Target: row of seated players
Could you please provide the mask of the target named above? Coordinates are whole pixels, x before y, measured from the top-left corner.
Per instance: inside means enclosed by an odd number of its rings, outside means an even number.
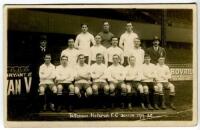
[[[78,62],[77,66],[73,69],[68,66],[68,57],[64,55],[60,58],[61,65],[55,67],[51,62],[51,55],[46,53],[44,60],[46,61],[40,66],[39,73],[40,80],[39,89],[39,93],[41,100],[41,105],[43,106],[43,110],[46,110],[47,104],[52,111],[58,110],[59,112],[66,101],[68,103],[70,111],[75,104],[74,100],[78,100],[80,101],[83,97],[94,102],[89,104],[94,104],[98,101],[94,98],[100,95],[98,102],[103,102],[106,107],[111,104],[112,107],[117,99],[121,105],[124,109],[124,106],[128,106],[129,109],[132,109],[132,103],[133,99],[135,100],[139,100],[140,104],[143,109],[157,110],[161,108],[166,110],[165,100],[165,96],[163,92],[164,88],[169,89],[170,103],[169,108],[175,109],[173,102],[175,94],[175,88],[173,84],[168,81],[171,77],[171,74],[169,68],[165,63],[165,57],[160,57],[156,66],[150,62],[150,56],[145,54],[144,60],[144,64],[141,66],[135,66],[136,60],[134,56],[129,56],[129,65],[123,67],[120,63],[120,58],[118,54],[113,55],[113,64],[107,68],[105,64],[102,63],[103,59],[103,55],[99,53],[96,56],[96,62],[90,66],[85,63],[85,58],[83,54],[78,55]],[[149,98],[149,93],[153,93],[153,104],[150,103]],[[135,99],[137,92],[140,94],[139,98]],[[162,103],[158,104],[158,99],[160,99]]]

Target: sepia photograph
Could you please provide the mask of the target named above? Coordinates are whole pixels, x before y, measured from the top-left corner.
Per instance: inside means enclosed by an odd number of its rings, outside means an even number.
[[[82,126],[86,127],[113,126],[193,126],[197,123],[197,30],[197,13],[195,4],[116,4],[101,4],[97,5],[87,4],[68,5],[5,5],[4,10],[4,111],[4,119],[6,127],[74,127]],[[47,126],[41,123],[50,123]]]

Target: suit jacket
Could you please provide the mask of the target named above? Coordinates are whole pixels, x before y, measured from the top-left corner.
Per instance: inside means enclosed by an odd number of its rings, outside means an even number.
[[[157,51],[155,51],[153,47],[148,48],[145,53],[149,55],[150,55],[151,59],[151,63],[156,64],[158,63],[158,60],[160,56],[162,56],[166,58],[166,53],[165,49],[159,46]]]

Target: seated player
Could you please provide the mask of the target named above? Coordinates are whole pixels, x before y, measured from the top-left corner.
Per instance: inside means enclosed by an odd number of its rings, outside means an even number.
[[[74,39],[70,38],[69,40],[68,38],[68,48],[67,48],[61,52],[61,57],[64,55],[68,57],[68,66],[72,68],[74,68],[77,64],[78,57],[79,53],[79,49],[78,51],[74,46],[75,42],[74,44]]]
[[[153,94],[155,85],[154,81],[155,77],[155,65],[151,63],[150,62],[150,57],[149,55],[145,55],[144,60],[144,64],[142,66],[142,81],[143,89],[140,90],[141,96],[141,102],[142,102],[141,104],[143,109],[146,109],[144,105],[144,103],[145,99],[148,107],[148,109],[152,110],[154,108],[151,105],[150,101],[149,100],[149,94]]]
[[[46,54],[44,58],[44,64],[41,65],[39,69],[39,76],[40,80],[39,87],[39,94],[41,103],[43,106],[43,111],[46,111],[47,105],[48,104],[50,104],[50,109],[53,111],[55,111],[54,104],[55,98],[57,91],[57,89],[54,83],[55,75],[55,67],[52,63],[51,65],[51,56],[50,54]]]
[[[91,64],[97,63],[96,62],[96,54],[101,53],[103,57],[102,61],[107,67],[107,52],[105,47],[101,45],[101,36],[100,35],[96,35],[95,39],[96,43],[95,45],[90,48],[90,52],[91,52],[90,56],[91,62],[90,60]]]
[[[106,74],[107,72],[107,77],[109,84],[110,88],[110,92],[112,107],[114,106],[114,102],[119,101],[121,105],[122,108],[124,108],[124,102],[126,95],[126,86],[124,82],[125,76],[125,72],[124,67],[118,62],[120,62],[120,58],[119,55],[115,54],[113,56],[113,64],[110,66],[108,68]]]
[[[162,108],[164,109],[166,108],[165,103],[165,99],[163,91],[163,89],[169,89],[170,93],[169,94],[169,98],[170,108],[174,109],[174,110],[176,109],[173,102],[175,95],[175,86],[170,82],[169,81],[170,77],[171,79],[171,73],[168,66],[165,63],[165,59],[164,57],[160,57],[158,60],[158,64],[156,66],[156,73],[157,89],[155,91],[159,93],[159,94],[162,98],[161,97],[162,101],[161,99]]]
[[[97,53],[96,56],[96,63],[91,66],[91,75],[93,83],[92,86],[93,93],[95,102],[100,102],[105,103],[107,101],[109,94],[109,88],[108,84],[106,80],[106,69],[107,69],[106,65],[102,63],[103,61],[103,54],[99,53]],[[105,104],[103,104],[104,106],[105,108]],[[98,96],[99,94],[99,98]]]
[[[91,96],[92,94],[92,89],[90,85],[91,83],[90,78],[91,80],[90,69],[89,64],[88,66],[85,62],[85,58],[83,54],[80,54],[78,57],[79,61],[78,59],[78,65],[76,66],[76,70],[75,85],[75,94],[79,96],[80,97],[84,96],[87,97]]]
[[[118,60],[120,60],[120,64],[123,64],[124,62],[124,57],[123,50],[122,49],[118,47],[118,38],[117,37],[113,37],[112,40],[112,46],[107,49],[108,61],[108,66],[112,65],[113,63],[113,55],[116,54],[121,58]]]
[[[69,105],[69,111],[73,110],[72,109],[72,101],[73,103],[72,98],[73,100],[72,96],[74,96],[74,85],[72,83],[75,77],[75,74],[72,68],[70,66],[69,68],[68,61],[68,57],[64,55],[63,55],[60,60],[61,64],[62,65],[57,66],[56,69],[56,77],[57,87],[58,101],[57,99],[58,105],[58,112],[59,110],[60,112],[62,104],[63,105],[67,105],[66,104],[67,101]]]
[[[136,101],[136,96],[138,89],[139,91],[141,96],[143,93],[143,87],[140,81],[141,81],[141,71],[140,67],[142,66],[137,66],[136,63],[136,58],[134,56],[130,56],[128,60],[129,65],[125,68],[126,75],[125,80],[126,78],[127,94],[128,108],[131,109],[132,109],[132,103],[135,99]],[[144,106],[143,102],[141,102],[141,105]]]

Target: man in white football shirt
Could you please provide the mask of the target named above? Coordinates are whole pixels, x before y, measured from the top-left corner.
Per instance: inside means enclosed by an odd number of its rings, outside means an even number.
[[[132,102],[136,101],[137,90],[138,91],[139,89],[139,91],[142,95],[143,91],[143,87],[141,83],[142,73],[141,74],[141,69],[140,67],[142,66],[136,66],[136,58],[134,56],[130,56],[129,59],[129,65],[125,67],[126,77],[125,76],[127,91],[127,96],[128,108],[131,109],[132,109]],[[144,107],[144,103],[142,102],[141,101],[141,106]]]
[[[128,51],[133,49],[134,47],[134,39],[139,37],[138,36],[137,34],[133,32],[133,26],[131,22],[127,22],[126,25],[126,29],[125,33],[122,34],[119,41],[119,47],[121,47],[123,49],[124,53],[124,58],[125,60],[123,61],[127,62],[123,64],[127,65],[128,63],[127,64],[128,58]]]
[[[118,56],[120,55],[114,54],[113,57],[113,64],[110,66],[108,68],[106,74],[107,72],[107,78],[109,83],[110,89],[110,95],[112,99],[111,98],[112,107],[114,104],[114,102],[119,101],[121,105],[122,108],[124,108],[124,102],[126,95],[126,84],[124,83],[125,75],[125,71],[123,66],[119,64],[120,57]]]
[[[102,61],[107,67],[107,51],[105,47],[101,45],[101,41],[102,39],[100,35],[96,35],[95,39],[96,43],[95,45],[90,48],[90,53],[91,51],[90,58],[91,56],[90,60],[91,58],[91,64],[97,63],[96,62],[96,54],[101,53],[103,56],[103,61]]]
[[[87,24],[83,24],[81,25],[82,31],[81,33],[77,35],[75,42],[75,48],[77,48],[80,52],[80,53],[85,55],[85,61],[88,65],[89,61],[89,59],[90,47],[91,45],[95,45],[95,43],[94,36],[90,33],[88,31],[88,26]]]
[[[154,108],[151,105],[151,103],[149,99],[149,96],[150,94],[153,95],[153,92],[155,87],[155,83],[154,81],[156,76],[155,71],[155,65],[151,63],[150,62],[150,57],[149,55],[145,55],[144,60],[144,64],[142,66],[142,79],[143,91],[143,95],[141,97],[143,101],[142,100],[143,104],[145,99],[146,100],[148,109],[152,110]],[[142,93],[141,91],[140,93]]]
[[[79,97],[83,96],[87,97],[92,95],[92,89],[90,85],[91,84],[90,77],[91,79],[90,69],[89,65],[85,63],[85,58],[83,54],[80,54],[78,57],[79,61],[78,59],[78,63],[75,69],[76,70],[75,85],[75,94],[79,96]]]
[[[61,53],[61,57],[64,55],[68,57],[68,66],[74,68],[76,66],[78,58],[79,52],[78,50],[74,48],[74,39],[70,38],[69,40],[68,38],[68,48],[62,51]]]
[[[72,105],[74,93],[74,86],[72,82],[73,82],[76,75],[72,68],[68,66],[68,57],[64,55],[60,58],[61,65],[57,66],[56,69],[56,79],[57,85],[58,101],[58,111],[61,111],[62,104],[63,105],[65,106],[68,105],[69,112],[70,111],[72,110]]]
[[[170,77],[171,79],[171,73],[169,68],[165,63],[165,57],[160,57],[158,60],[158,64],[156,66],[156,73],[157,89],[154,91],[158,92],[161,97],[162,101],[161,100],[162,104],[162,108],[164,109],[166,108],[165,104],[165,100],[164,93],[163,94],[164,89],[169,89],[169,98],[170,108],[174,109],[174,110],[176,109],[173,102],[174,101],[175,93],[175,86],[170,82],[169,81]]]
[[[144,56],[145,52],[144,51],[140,46],[141,42],[139,38],[135,38],[134,41],[135,45],[134,43],[134,48],[129,50],[128,53],[128,57],[133,56],[136,58],[136,63],[134,63],[138,66],[141,66],[143,64],[144,60]],[[125,66],[125,61],[124,64]]]
[[[47,104],[50,104],[50,109],[53,111],[55,111],[54,105],[55,99],[55,97],[57,93],[57,88],[54,83],[55,75],[55,67],[51,62],[51,56],[50,54],[46,54],[44,58],[44,64],[41,65],[39,69],[39,76],[40,80],[39,87],[39,93],[41,104],[43,107],[43,111],[46,111]]]
[[[102,63],[103,61],[103,54],[99,53],[97,53],[96,56],[96,63],[94,63],[91,67],[91,75],[93,83],[92,86],[94,97],[95,102],[99,104],[101,101],[101,106],[102,104],[105,108],[105,105],[107,105],[107,100],[109,96],[109,88],[108,84],[106,80],[106,69],[107,69],[106,65]]]
[[[109,66],[113,64],[113,55],[115,55],[115,54],[119,56],[119,63],[122,64],[124,63],[124,55],[122,49],[118,47],[118,38],[116,37],[112,37],[112,46],[107,49],[108,61],[108,66]]]

